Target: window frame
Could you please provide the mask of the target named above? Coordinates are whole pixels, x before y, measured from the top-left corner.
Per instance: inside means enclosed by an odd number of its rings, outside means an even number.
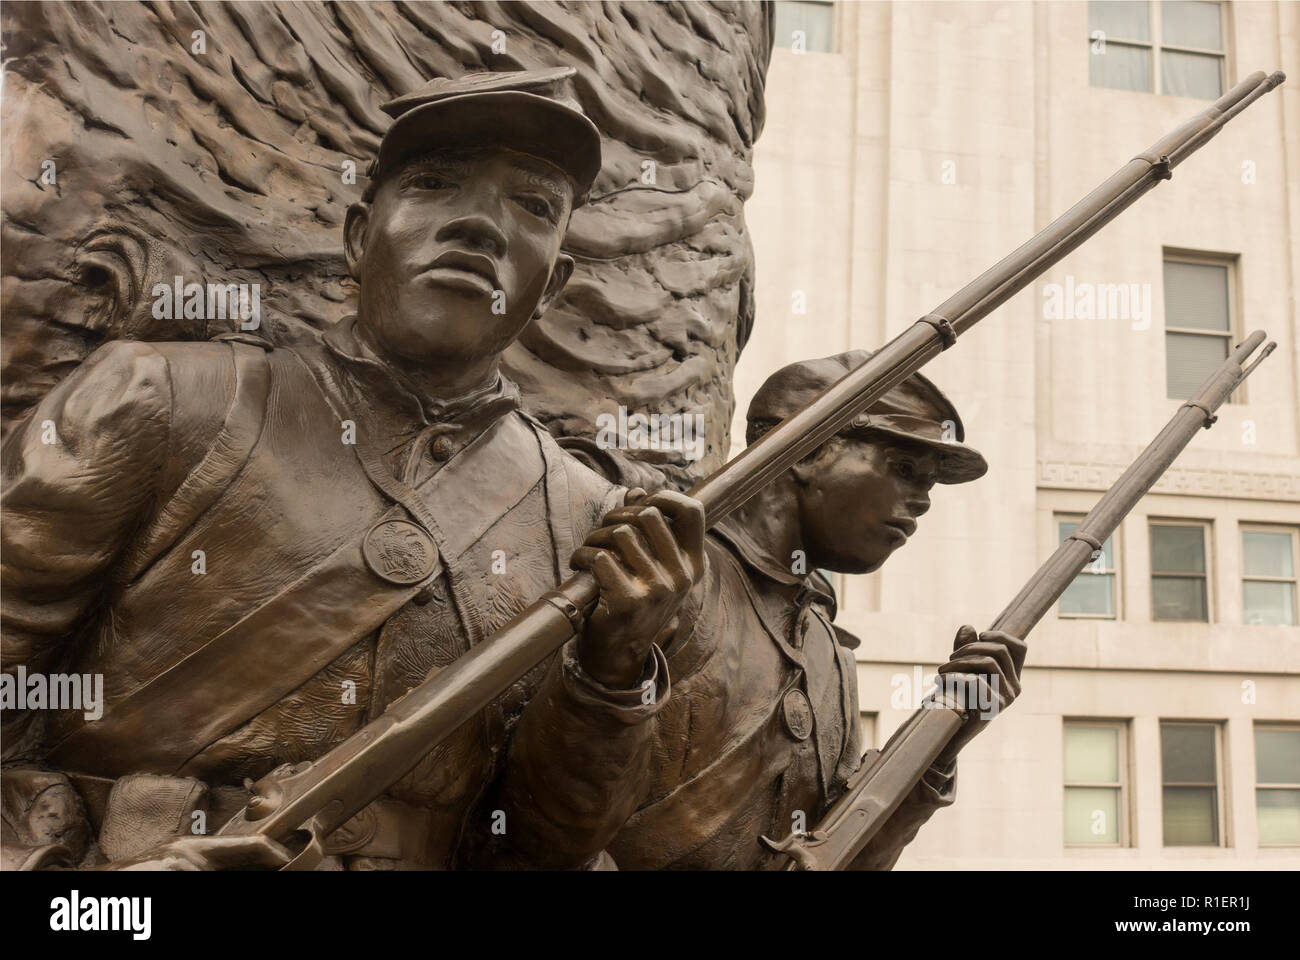
[[[1160,751],[1161,821],[1161,848],[1224,848],[1229,847],[1227,813],[1225,794],[1226,788],[1223,751],[1224,737],[1224,720],[1203,720],[1183,718],[1169,719],[1160,718],[1158,722]],[[1212,786],[1215,793],[1215,830],[1216,842],[1211,844],[1189,843],[1168,843],[1166,839],[1164,817],[1164,801],[1166,787],[1201,787]],[[1166,781],[1164,771],[1163,731],[1166,726],[1210,726],[1214,733],[1214,770],[1216,781],[1212,784],[1188,781]]]
[[[1145,93],[1161,96],[1178,96],[1167,93],[1162,89],[1161,50],[1169,50],[1173,52],[1215,56],[1219,62],[1220,97],[1230,89],[1229,79],[1231,75],[1228,67],[1229,29],[1230,25],[1227,10],[1228,4],[1222,0],[1208,0],[1216,3],[1219,10],[1221,40],[1224,49],[1216,50],[1163,43],[1162,38],[1164,0],[1148,0],[1150,40],[1146,41],[1130,39],[1113,40],[1108,34],[1103,43],[1151,50],[1146,90],[1125,90],[1121,88],[1097,87],[1092,88],[1134,93]],[[1092,56],[1093,32],[1089,30],[1087,36],[1089,47],[1089,56]]]
[[[1239,294],[1237,276],[1240,258],[1239,254],[1216,253],[1165,247],[1162,251],[1161,263],[1162,271],[1161,277],[1164,332],[1163,346],[1166,390],[1166,399],[1179,399],[1168,396],[1168,337],[1170,333],[1226,338],[1226,348],[1225,356],[1230,355],[1234,344],[1239,342],[1238,319],[1242,312],[1238,309]],[[1226,328],[1222,331],[1170,326],[1168,320],[1168,309],[1164,285],[1164,265],[1169,262],[1206,266],[1225,267],[1227,282],[1226,304],[1228,313]],[[1223,401],[1227,404],[1241,404],[1246,402],[1245,380]]]
[[[1281,583],[1291,584],[1292,612],[1296,622],[1285,626],[1295,626],[1300,624],[1300,531],[1296,527],[1283,524],[1260,523],[1243,521],[1238,524],[1240,534],[1242,598],[1242,624],[1252,626],[1268,626],[1260,624],[1251,624],[1246,618],[1245,587],[1246,582]],[[1249,532],[1284,533],[1289,536],[1291,543],[1292,565],[1293,574],[1289,577],[1273,577],[1245,574],[1245,558],[1244,535]]]
[[[1130,822],[1131,818],[1129,785],[1130,777],[1129,721],[1125,719],[1086,718],[1064,717],[1062,725],[1062,788],[1063,807],[1066,791],[1073,787],[1114,789],[1118,788],[1117,813],[1119,820],[1116,843],[1072,843],[1064,838],[1064,815],[1062,822],[1062,845],[1068,850],[1104,849],[1109,850],[1128,848],[1132,846]],[[1117,733],[1117,772],[1119,780],[1117,784],[1094,782],[1070,782],[1065,776],[1065,746],[1068,727],[1086,727],[1114,728]]]
[[[1275,721],[1255,721],[1252,730],[1252,748],[1255,754],[1254,773],[1256,831],[1256,846],[1269,849],[1291,849],[1300,848],[1300,839],[1293,843],[1268,843],[1258,840],[1258,792],[1262,789],[1275,789],[1300,791],[1300,783],[1271,784],[1260,784],[1259,779],[1258,750],[1255,735],[1261,730],[1283,730],[1300,732],[1300,723]]]
[[[1148,517],[1148,592],[1150,620],[1154,623],[1209,624],[1216,622],[1215,609],[1213,546],[1213,522],[1209,520],[1171,517]],[[1205,581],[1206,619],[1181,620],[1158,618],[1155,614],[1154,582],[1157,576],[1191,578],[1197,575],[1191,572],[1157,571],[1150,551],[1151,529],[1157,526],[1199,526],[1202,530],[1205,570],[1202,575]]]
[[[1093,570],[1091,560],[1078,575],[1110,575],[1113,590],[1112,603],[1114,613],[1110,615],[1086,613],[1062,613],[1060,609],[1060,598],[1055,602],[1056,618],[1065,620],[1117,621],[1122,619],[1122,579],[1119,573],[1120,530],[1117,526],[1109,538],[1112,544],[1112,567],[1102,570]],[[1060,523],[1067,522],[1082,523],[1087,514],[1052,511],[1054,551],[1063,542],[1060,538]]]

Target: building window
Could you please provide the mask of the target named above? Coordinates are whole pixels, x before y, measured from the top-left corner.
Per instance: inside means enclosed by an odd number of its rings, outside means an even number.
[[[779,0],[775,4],[774,35],[774,46],[792,49],[797,52],[831,52],[834,3],[820,0]]]
[[[1243,622],[1252,625],[1296,625],[1296,599],[1297,539],[1295,531],[1278,528],[1244,528],[1242,532],[1243,578]]]
[[[1125,793],[1126,747],[1126,727],[1122,722],[1066,721],[1064,727],[1064,744],[1065,844],[1070,845],[1098,845],[1127,846],[1127,801]]]
[[[1097,87],[1145,92],[1157,89],[1161,94],[1213,100],[1222,95],[1225,79],[1225,49],[1222,4],[1215,2],[1173,2],[1138,2],[1107,0],[1089,2],[1090,85]]]
[[[1061,596],[1058,602],[1058,616],[1066,618],[1083,618],[1116,619],[1116,573],[1113,537],[1109,537],[1103,544],[1099,556],[1084,568]],[[1064,542],[1079,526],[1081,519],[1071,519],[1056,517],[1058,542]]]
[[[1231,312],[1233,273],[1231,263],[1221,260],[1168,255],[1164,259],[1163,279],[1165,308],[1167,396],[1174,399],[1185,400],[1194,397],[1205,381],[1226,359],[1230,350],[1232,333]]]
[[[1221,846],[1221,800],[1218,788],[1219,725],[1210,723],[1161,722],[1161,741],[1163,802],[1163,837],[1165,846],[1199,845]]]
[[[1256,779],[1256,798],[1258,841],[1259,845],[1300,845],[1300,726],[1259,725],[1255,729]]]
[[[1208,622],[1209,604],[1206,557],[1207,526],[1202,523],[1179,523],[1161,521],[1150,524],[1152,620]]]

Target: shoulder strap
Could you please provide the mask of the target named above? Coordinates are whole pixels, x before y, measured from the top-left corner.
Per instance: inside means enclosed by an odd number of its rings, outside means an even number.
[[[121,571],[124,582],[132,582],[173,546],[176,542],[223,493],[248,460],[261,435],[266,416],[270,380],[269,363],[264,349],[239,342],[229,342],[235,377],[235,387],[222,428],[202,460],[195,466],[138,538],[124,559]]]
[[[183,772],[186,763],[211,744],[282,699],[383,623],[441,573],[442,563],[421,583],[399,586],[379,578],[364,561],[363,544],[374,523],[359,537],[348,541],[265,604],[107,710],[100,721],[78,727],[52,750],[49,756],[62,768],[109,774],[135,770],[164,773]],[[526,495],[541,477],[541,460],[520,462],[519,432],[526,431],[516,417],[503,416],[419,488],[433,512],[457,518],[450,539],[437,546],[456,555],[476,541],[496,519]],[[396,503],[374,521],[409,520],[410,514]],[[475,502],[490,509],[466,510],[467,486],[473,486]],[[486,476],[498,479],[490,485],[470,481]]]

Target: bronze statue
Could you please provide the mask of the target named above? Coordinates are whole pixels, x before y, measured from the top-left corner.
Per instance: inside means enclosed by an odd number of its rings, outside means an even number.
[[[982,476],[988,467],[981,455],[963,443],[964,427],[953,405],[929,380],[915,373],[713,528],[709,541],[709,577],[693,635],[666,649],[674,694],[658,718],[649,794],[610,847],[619,867],[769,869],[786,863],[759,844],[759,834],[781,835],[817,822],[859,765],[857,673],[850,638],[834,628],[835,597],[819,569],[858,574],[876,571],[915,531],[935,483],[964,483]],[[769,377],[749,406],[747,440],[751,444],[869,358],[863,350],[791,364]],[[930,769],[855,865],[888,870],[933,811],[954,801],[955,756],[962,744],[955,741],[950,754]],[[1002,633],[975,635],[965,627],[944,673],[989,676],[1008,704],[1016,696],[1025,644]]]
[[[573,266],[559,247],[570,214],[599,168],[599,136],[580,110],[557,91],[571,70],[441,78],[385,107],[395,118],[383,140],[365,199],[348,210],[344,241],[349,268],[362,289],[356,317],[329,329],[322,346],[280,350],[238,331],[210,343],[113,343],[101,349],[47,396],[4,445],[4,627],[5,662],[105,676],[105,715],[93,724],[74,711],[5,713],[6,786],[64,776],[85,801],[89,832],[74,802],[40,835],[5,832],[6,864],[42,861],[58,843],[72,862],[133,861],[155,866],[241,862],[221,838],[194,839],[193,823],[210,816],[215,827],[248,801],[245,780],[319,756],[437,667],[451,662],[568,574],[570,553],[601,583],[600,603],[575,645],[530,673],[334,837],[329,853],[356,867],[485,865],[578,866],[593,864],[641,792],[625,773],[649,747],[650,722],[669,694],[659,639],[702,571],[702,511],[670,490],[620,510],[615,525],[598,526],[625,494],[562,453],[543,427],[519,409],[518,392],[499,372],[500,353],[561,290]],[[265,859],[265,845],[248,848],[245,864]],[[25,809],[6,812],[6,823],[30,820]]]
[[[212,6],[213,31],[234,24],[273,65],[214,80],[229,64],[184,63],[190,88],[249,91],[220,97],[220,110],[274,151],[211,148],[219,177],[190,182],[187,164],[124,166],[125,190],[152,185],[163,204],[201,193],[214,222],[236,221],[229,197],[255,193],[270,225],[249,254],[196,258],[147,216],[120,237],[93,228],[98,212],[60,222],[41,197],[42,251],[75,250],[75,295],[49,294],[44,309],[79,308],[75,337],[131,336],[86,355],[50,336],[44,310],[24,314],[26,345],[7,339],[4,364],[59,383],[7,431],[3,449],[3,649],[5,674],[104,678],[103,711],[5,709],[2,865],[175,868],[778,867],[760,840],[832,815],[878,763],[858,756],[852,658],[832,626],[834,598],[814,569],[870,570],[907,538],[934,482],[959,482],[983,472],[949,403],[914,371],[1142,193],[1278,78],[1254,77],[1112,182],[870,359],[863,353],[788,367],[750,410],[756,433],[744,459],[680,494],[602,478],[564,451],[547,431],[581,433],[595,410],[571,410],[573,396],[727,405],[729,372],[752,319],[752,263],[738,213],[761,106],[771,9],[714,5],[486,8],[485,18],[529,24],[523,71],[467,73],[426,40],[461,9],[378,5],[323,15],[316,6]],[[307,314],[357,297],[355,316],[308,318],[277,310],[263,328],[230,322],[219,336],[177,305],[192,296],[180,280],[158,320],[177,321],[177,340],[160,340],[139,293],[146,268],[230,260],[256,278],[275,260],[281,298],[298,272],[310,274]],[[620,16],[663,49],[744,48],[700,97],[684,98],[643,60],[627,65],[632,99],[609,94],[607,53],[583,47],[578,68],[540,68],[581,24]],[[951,708],[935,750],[887,784],[899,809],[847,858],[855,866],[888,867],[936,806],[951,801],[955,754],[989,717]],[[121,32],[94,6],[33,12],[19,52],[23,82],[66,105],[77,80],[43,75],[39,53],[64,32],[91,39],[68,49],[152,107],[154,64],[131,75],[94,46]],[[1024,644],[1007,633],[963,628],[945,675],[977,678],[1003,705],[1016,695]],[[601,166],[601,132],[613,131],[620,174],[645,164],[629,147],[644,142],[670,175],[647,202],[669,211],[637,221],[640,188],[614,184],[579,229],[569,229]],[[347,155],[377,154],[359,203],[318,181],[341,142]],[[659,464],[683,487],[720,461],[728,417],[714,417],[703,460]],[[188,8],[129,6],[124,20],[188,29]],[[670,280],[654,270],[673,243],[711,251]],[[105,129],[161,137],[147,111],[123,107]],[[575,289],[565,233],[587,272],[622,257],[603,283]],[[426,42],[400,48],[430,70],[416,77],[392,36],[409,20]],[[336,55],[339,25],[378,75]],[[341,253],[322,255],[309,234],[342,228]],[[702,317],[691,339],[657,317]],[[616,315],[591,345],[586,313]],[[5,397],[7,412],[31,406],[40,389]],[[529,412],[503,370],[528,380]],[[327,53],[305,68],[294,44]],[[349,276],[321,283],[331,256]],[[270,111],[294,120],[288,132],[265,122]],[[718,227],[703,244],[689,237],[704,222]],[[832,528],[851,507],[859,529]],[[90,144],[101,135],[71,109]],[[305,77],[328,75],[324,98]],[[690,53],[672,68],[693,74]]]

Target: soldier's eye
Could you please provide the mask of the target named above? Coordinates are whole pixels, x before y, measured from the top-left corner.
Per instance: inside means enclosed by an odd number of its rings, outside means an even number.
[[[901,477],[905,479],[912,479],[915,475],[915,469],[913,463],[906,461],[896,461],[894,465],[895,472]]]
[[[413,175],[407,183],[417,189],[428,190],[443,190],[452,188],[456,185],[444,175],[436,172],[421,172]]]
[[[539,197],[531,195],[520,195],[517,199],[518,203],[535,216],[549,220],[553,219],[553,209],[550,203]]]

